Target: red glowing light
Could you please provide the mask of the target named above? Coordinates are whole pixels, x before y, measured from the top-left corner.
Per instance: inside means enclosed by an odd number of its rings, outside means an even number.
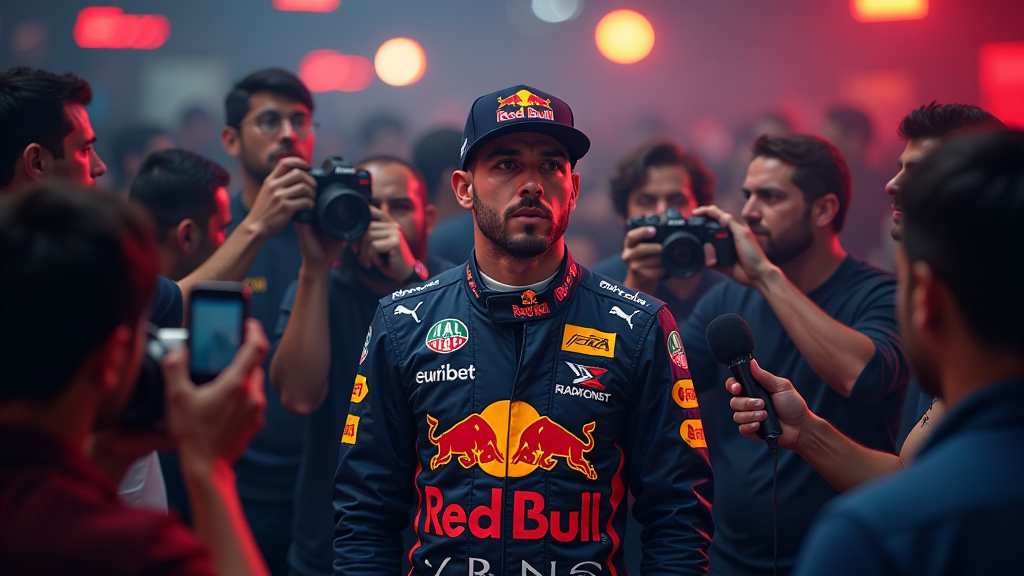
[[[851,13],[856,20],[862,22],[872,22],[921,19],[928,15],[928,0],[850,0]]]
[[[363,90],[372,83],[374,76],[374,66],[366,57],[351,55],[347,55],[331,50],[324,49],[311,51],[301,61],[299,67],[299,76],[309,89],[313,92],[326,92],[331,91],[354,92]]]
[[[119,7],[90,7],[79,11],[73,31],[76,43],[82,48],[145,49],[154,49],[163,45],[169,37],[171,28],[168,19],[161,15],[141,15],[125,14]]]
[[[330,12],[338,8],[341,0],[272,0],[272,4],[275,9],[283,11],[294,11],[317,12],[325,13]]]
[[[983,43],[979,49],[979,90],[983,107],[1005,123],[1019,127],[1024,127],[1024,42]]]

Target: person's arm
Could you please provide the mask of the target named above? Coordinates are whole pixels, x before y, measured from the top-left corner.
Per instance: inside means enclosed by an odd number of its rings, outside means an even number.
[[[263,184],[249,213],[213,255],[190,274],[177,282],[182,292],[186,311],[190,294],[196,283],[206,281],[242,281],[245,277],[266,241],[281,231],[297,211],[313,208],[317,183],[308,173],[309,165],[299,157],[285,157],[280,160]]]
[[[811,412],[803,399],[788,380],[762,370],[755,360],[751,365],[751,374],[769,393],[783,433],[778,440],[779,447],[793,450],[803,458],[838,491],[842,492],[866,482],[902,469],[904,463],[899,456],[867,448],[848,438],[828,422]],[[726,382],[726,389],[735,397],[730,400],[730,406],[734,411],[733,419],[739,426],[740,433],[759,442],[756,433],[766,416],[761,399],[741,397],[742,389],[733,377]]]
[[[333,264],[340,257],[346,243],[326,239],[316,234],[310,226],[297,224],[296,229],[303,257],[286,326],[279,345],[271,363],[271,386],[279,396],[284,407],[291,412],[302,415],[310,414],[321,406],[328,393],[328,377],[331,361],[330,317],[329,313],[330,271]]]
[[[339,463],[334,481],[335,557],[335,574],[356,575],[398,574],[401,569],[402,542],[401,533],[409,521],[409,513],[413,506],[417,438],[415,417],[407,400],[398,366],[401,362],[394,352],[382,309],[378,308],[371,329],[366,355],[356,375],[352,375],[351,401],[340,445]]]
[[[270,574],[258,549],[241,507],[232,466],[251,439],[262,426],[266,401],[263,392],[263,371],[261,365],[269,345],[258,320],[251,319],[246,322],[245,341],[230,366],[212,382],[200,387],[190,381],[186,349],[171,351],[162,363],[166,388],[168,431],[177,444],[182,474],[191,503],[195,534],[209,549],[219,575],[262,575]]]
[[[934,398],[925,412],[917,424],[909,433],[902,446],[900,453],[900,457],[905,463],[913,460],[924,443],[932,433],[935,427],[945,418],[947,411],[944,403],[939,398]]]
[[[708,551],[714,531],[712,518],[713,476],[696,398],[690,375],[679,355],[674,362],[669,353],[670,340],[678,342],[677,323],[664,305],[651,324],[635,376],[638,394],[631,402],[631,412],[627,426],[628,461],[630,465],[630,488],[636,499],[633,509],[634,517],[645,527],[641,533],[643,556],[641,571],[646,575],[670,571],[674,574],[708,574]]]
[[[768,260],[749,226],[740,219],[735,218],[713,205],[697,208],[694,215],[704,215],[717,220],[724,226],[728,226],[735,239],[738,261],[732,268],[724,271],[737,281],[754,288],[763,295],[806,362],[823,381],[843,397],[849,398],[860,376],[875,354],[876,346],[870,337],[833,319],[819,308],[788,280],[783,272]]]

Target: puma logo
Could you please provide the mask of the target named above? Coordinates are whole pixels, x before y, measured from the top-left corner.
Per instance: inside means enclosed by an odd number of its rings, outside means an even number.
[[[422,301],[416,304],[414,309],[409,309],[403,305],[399,305],[395,308],[394,315],[408,315],[412,316],[417,324],[421,322],[416,313],[418,309],[422,304]]]
[[[627,315],[622,309],[617,306],[613,306],[609,312],[626,321],[632,331],[633,327],[632,318],[634,315],[640,312],[640,310],[636,310],[631,314]]]

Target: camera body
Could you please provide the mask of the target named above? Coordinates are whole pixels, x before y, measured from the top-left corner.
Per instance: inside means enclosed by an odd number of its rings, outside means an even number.
[[[313,209],[300,211],[294,215],[293,220],[300,223],[313,224],[318,231],[337,240],[353,240],[361,237],[366,231],[371,220],[369,207],[372,196],[371,189],[371,176],[366,170],[356,169],[340,157],[328,157],[320,167],[309,170],[317,184],[315,205]]]
[[[189,336],[188,328],[158,328],[150,323],[147,333],[145,349],[137,382],[130,400],[120,417],[120,425],[129,428],[151,428],[154,422],[163,418],[165,414],[165,385],[160,363],[169,351],[186,346]]]
[[[731,266],[737,262],[736,248],[731,232],[712,219],[696,215],[686,220],[676,208],[666,208],[665,216],[649,215],[630,219],[626,226],[631,230],[639,227],[654,226],[657,232],[654,237],[644,240],[644,242],[661,243],[664,247],[662,254],[663,266],[672,277],[685,279],[693,277],[705,267],[704,244],[711,244],[715,249],[719,266]]]

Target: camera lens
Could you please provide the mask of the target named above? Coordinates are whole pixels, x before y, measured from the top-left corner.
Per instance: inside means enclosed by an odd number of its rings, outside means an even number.
[[[338,240],[353,240],[362,236],[368,228],[371,218],[368,204],[364,196],[340,184],[331,184],[324,189],[318,198],[317,207],[317,213],[320,227],[325,233]]]
[[[663,243],[663,251],[662,255],[663,265],[671,276],[683,279],[693,277],[705,266],[703,243],[693,234],[686,232],[677,232],[668,236]]]

